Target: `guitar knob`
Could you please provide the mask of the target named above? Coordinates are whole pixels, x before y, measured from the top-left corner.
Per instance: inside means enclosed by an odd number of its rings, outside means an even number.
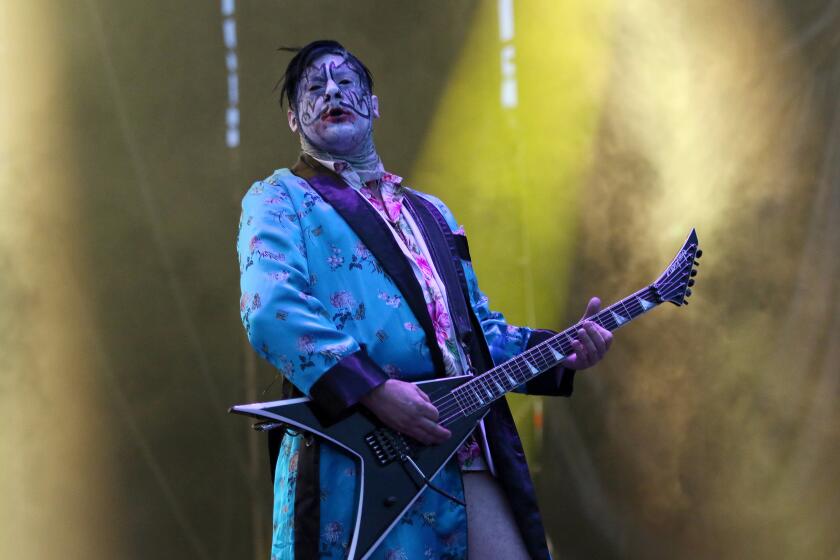
[[[686,292],[686,297],[687,297],[691,296],[692,292],[691,289],[687,289]]]
[[[697,274],[697,270],[693,269],[692,269],[690,273],[691,278],[692,277],[695,277]]]
[[[396,504],[397,500],[398,499],[394,496],[388,496],[384,501],[384,505],[387,507],[391,507]]]
[[[690,278],[687,285],[690,287],[694,285],[695,284],[695,280],[691,279]]]
[[[695,258],[700,258],[702,256],[703,252],[702,250],[698,249],[696,253]]]
[[[699,267],[699,265],[700,263],[696,260],[695,259],[693,265]]]

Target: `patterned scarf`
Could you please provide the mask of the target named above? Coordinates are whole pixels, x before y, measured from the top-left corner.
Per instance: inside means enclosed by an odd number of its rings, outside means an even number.
[[[353,153],[337,156],[319,149],[311,143],[301,130],[300,141],[302,151],[317,160],[335,162],[342,161],[348,164],[352,170],[356,172],[364,184],[370,181],[378,181],[385,173],[384,167],[373,143],[372,135],[368,134],[365,141],[359,145]]]

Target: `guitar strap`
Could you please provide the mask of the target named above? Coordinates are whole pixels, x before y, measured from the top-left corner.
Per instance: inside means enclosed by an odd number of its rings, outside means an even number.
[[[464,235],[453,233],[441,211],[430,201],[408,189],[405,196],[410,211],[421,229],[439,275],[444,283],[457,337],[469,358],[473,369],[470,373],[476,375],[484,372],[492,367],[492,360],[483,336],[475,336],[476,332],[482,333],[480,325],[470,303],[468,287],[461,260],[471,261],[467,241]]]

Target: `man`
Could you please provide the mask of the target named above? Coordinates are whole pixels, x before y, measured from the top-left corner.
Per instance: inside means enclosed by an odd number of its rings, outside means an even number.
[[[507,325],[502,315],[491,311],[477,284],[462,230],[441,200],[404,187],[401,178],[385,170],[373,144],[372,125],[380,113],[368,68],[335,41],[316,41],[299,50],[287,67],[280,97],[288,100],[288,125],[300,138],[302,157],[292,169],[281,169],[253,185],[244,198],[238,245],[241,274],[241,315],[251,343],[293,385],[296,394],[306,394],[329,414],[338,414],[350,407],[367,407],[385,424],[429,446],[446,440],[451,434],[438,423],[438,411],[412,382],[437,377],[483,371],[548,338],[552,333]],[[505,401],[499,399],[481,425],[433,480],[437,487],[466,503],[466,508],[438,492],[425,491],[376,548],[372,559],[452,558],[549,558],[545,537],[521,444]],[[352,513],[358,490],[355,461],[330,444],[287,430],[277,447],[272,558],[344,558],[352,532]],[[571,395],[574,372],[591,366],[601,359],[612,341],[610,332],[584,320],[571,357],[521,388],[530,394]],[[593,297],[585,316],[595,313],[600,303]]]

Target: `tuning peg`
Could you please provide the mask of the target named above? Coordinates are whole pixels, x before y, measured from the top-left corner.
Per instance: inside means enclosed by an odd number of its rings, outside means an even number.
[[[701,249],[698,249],[696,253],[695,258],[700,258],[702,256],[703,252]]]
[[[691,289],[687,289],[685,295],[685,297],[689,297],[693,294],[692,293]]]
[[[684,297],[682,304],[684,305],[688,305],[690,302],[686,299]]]
[[[690,276],[693,277],[697,276],[697,270],[693,269],[692,269],[690,273]]]
[[[694,285],[696,280],[690,279],[689,278],[687,286],[688,285],[690,287]]]
[[[699,267],[699,263],[700,264],[697,260],[694,260],[693,264],[695,265],[693,266]]]

